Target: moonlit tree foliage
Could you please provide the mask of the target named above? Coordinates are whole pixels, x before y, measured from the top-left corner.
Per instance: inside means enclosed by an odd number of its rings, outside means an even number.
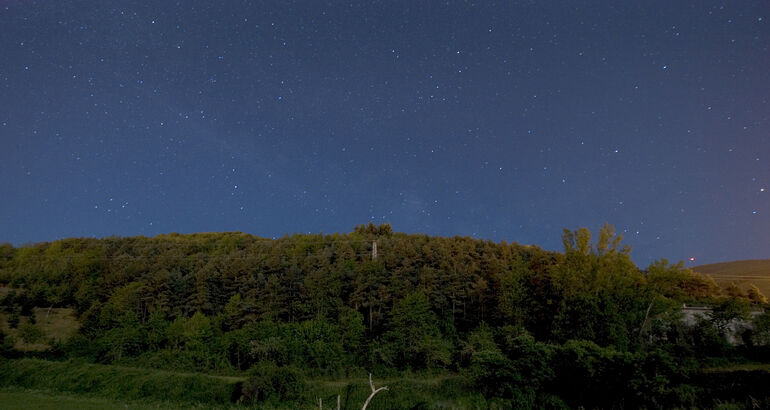
[[[604,408],[631,394],[637,404],[653,402],[684,403],[660,391],[689,383],[691,371],[711,354],[728,355],[733,349],[726,338],[736,320],[747,322],[751,309],[766,303],[758,291],[721,293],[712,280],[663,259],[640,271],[630,259],[630,249],[608,224],[603,225],[594,241],[588,228],[563,231],[564,252],[545,251],[537,247],[459,237],[448,238],[394,233],[389,225],[361,225],[349,234],[287,236],[269,240],[237,232],[128,238],[70,239],[16,248],[6,246],[0,266],[0,284],[11,289],[0,300],[9,321],[16,320],[25,343],[45,340],[28,317],[35,307],[74,309],[80,330],[57,349],[62,354],[98,362],[206,372],[247,372],[243,401],[300,400],[306,390],[304,376],[358,375],[362,369],[385,371],[456,370],[485,395],[537,405],[557,399]],[[681,303],[698,303],[713,306],[713,314],[690,327],[681,320]],[[765,316],[759,316],[754,332],[743,335],[746,344],[759,352],[766,347]],[[647,370],[667,375],[657,384],[624,384]],[[616,383],[613,395],[599,395],[603,383]],[[595,389],[598,401],[587,401],[581,391]],[[564,382],[571,377],[585,377],[585,385]],[[372,259],[372,243],[378,243],[378,257]],[[616,369],[626,379],[619,379],[610,369]]]

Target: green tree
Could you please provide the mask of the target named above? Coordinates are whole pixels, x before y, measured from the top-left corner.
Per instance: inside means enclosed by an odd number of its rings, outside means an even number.
[[[185,333],[187,318],[180,316],[175,319],[166,329],[166,334],[165,338],[168,342],[170,347],[174,349],[179,349],[183,347],[186,340],[184,333]]]
[[[616,234],[614,228],[608,224],[601,227],[595,246],[591,244],[591,234],[587,229],[581,228],[573,232],[566,229],[562,237],[565,249],[564,254],[552,268],[554,284],[562,297],[559,303],[552,334],[553,339],[562,342],[571,339],[588,339],[604,345],[614,345],[622,349],[627,348],[631,340],[636,340],[632,336],[642,324],[650,298],[645,295],[643,276],[630,259],[630,247],[621,244],[622,236]]]
[[[564,230],[562,237],[564,248],[564,257],[554,268],[553,276],[557,286],[567,299],[577,294],[590,293],[597,294],[601,290],[607,290],[626,285],[633,274],[638,271],[630,259],[630,247],[621,244],[622,236],[616,235],[613,226],[606,224],[601,228],[595,247],[591,243],[591,232],[585,228],[580,228],[575,231]]]
[[[664,258],[654,262],[648,267],[647,279],[650,290],[658,294],[681,301],[700,301],[715,297],[719,295],[719,286],[709,277],[698,274],[689,269],[684,268],[683,261],[676,264],[671,264]]]
[[[146,333],[146,341],[149,349],[153,350],[157,350],[164,346],[167,340],[167,332],[170,325],[163,312],[159,310],[155,310],[150,315],[146,323],[143,325]]]
[[[133,311],[128,311],[117,320],[117,325],[107,331],[102,338],[104,345],[108,349],[103,359],[108,362],[120,361],[124,357],[136,356],[143,351],[147,340],[140,323]]]
[[[480,391],[487,397],[498,397],[508,399],[512,408],[523,409],[544,407],[547,396],[545,389],[546,385],[554,376],[549,363],[551,350],[547,345],[536,342],[532,336],[522,328],[517,326],[508,326],[498,329],[500,344],[495,341],[495,331],[484,323],[470,333],[462,351],[463,356],[468,363],[465,373],[473,383],[475,388]]]
[[[127,312],[132,312],[138,321],[145,313],[144,306],[142,303],[142,296],[144,292],[143,283],[138,282],[132,282],[114,290],[108,301],[104,305],[101,311],[100,321],[102,326],[109,327],[117,325]]]
[[[302,346],[302,360],[314,369],[319,369],[326,372],[331,372],[342,367],[344,358],[344,353],[342,341],[340,338],[340,330],[335,324],[331,323],[323,317],[316,317],[318,318],[302,322],[298,327],[297,335]]]
[[[355,310],[364,309],[369,331],[373,331],[375,326],[379,324],[383,316],[383,310],[389,301],[390,297],[387,287],[387,277],[384,265],[378,260],[366,262],[360,265],[359,270],[355,276],[355,280],[353,292],[350,296],[350,300]]]
[[[768,299],[760,290],[755,284],[751,284],[748,289],[746,293],[747,298],[753,303],[759,305],[763,305],[768,303]]]
[[[728,330],[728,325],[735,320],[749,320],[750,303],[746,299],[738,298],[725,298],[719,302],[713,307],[710,320],[719,331],[726,333]]]
[[[236,293],[229,299],[223,310],[223,325],[226,330],[238,329],[243,325],[244,315],[245,315],[244,304],[240,293]]]
[[[299,399],[306,390],[306,384],[303,376],[300,370],[292,366],[278,366],[272,363],[260,363],[249,370],[247,378],[243,385],[243,398],[246,403],[261,402],[267,402],[274,405]]]
[[[184,322],[183,334],[183,339],[186,346],[193,348],[205,349],[208,344],[214,336],[211,320],[204,314],[198,311],[194,315]]]
[[[523,259],[519,256],[512,265],[510,269],[500,272],[497,277],[498,289],[498,311],[505,324],[510,324],[523,325],[526,319],[527,305],[529,296],[525,285],[525,278],[528,273],[528,269]]]
[[[770,346],[770,312],[767,311],[754,317],[752,321],[754,326],[750,341],[755,346],[764,346],[766,347]]]
[[[361,352],[363,347],[365,331],[366,331],[363,321],[363,315],[359,312],[350,308],[342,308],[338,316],[338,320],[340,342],[345,352],[352,356],[354,363]]]
[[[451,361],[451,351],[453,347],[450,342],[444,339],[440,333],[435,315],[431,310],[427,297],[421,292],[414,292],[399,302],[394,309],[388,332],[383,337],[394,356],[391,363],[401,367],[409,366],[420,367],[447,366]]]
[[[474,387],[487,397],[493,397],[512,398],[515,380],[520,377],[512,363],[503,353],[494,340],[493,330],[483,323],[470,333],[467,340],[463,345],[462,355],[467,365],[464,371],[465,375],[473,383]]]
[[[277,320],[285,316],[289,312],[287,292],[284,284],[277,274],[272,274],[267,277],[263,287],[257,297],[257,308],[260,313],[260,318],[266,320]]]

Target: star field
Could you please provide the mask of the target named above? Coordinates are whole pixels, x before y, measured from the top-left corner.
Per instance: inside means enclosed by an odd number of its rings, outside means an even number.
[[[398,231],[516,241],[559,250],[561,229],[612,223],[633,249],[632,258],[643,267],[661,257],[697,264],[728,260],[770,257],[770,40],[770,7],[763,2],[655,1],[634,4],[623,2],[359,2],[186,2],[83,1],[52,4],[14,0],[0,3],[0,241],[18,244],[75,236],[154,235],[159,233],[238,230],[270,238],[294,232],[349,232],[357,223],[388,222]]]

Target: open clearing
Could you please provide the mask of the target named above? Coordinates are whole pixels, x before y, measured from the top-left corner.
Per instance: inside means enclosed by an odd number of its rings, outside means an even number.
[[[69,308],[43,308],[37,307],[33,309],[36,320],[36,325],[42,332],[43,337],[37,343],[26,343],[19,336],[19,328],[10,328],[8,321],[11,315],[8,313],[0,313],[0,330],[12,336],[16,340],[14,348],[20,351],[43,351],[51,347],[48,342],[52,340],[63,342],[67,340],[79,330],[79,323],[73,309]],[[29,322],[30,316],[20,316],[19,325]]]

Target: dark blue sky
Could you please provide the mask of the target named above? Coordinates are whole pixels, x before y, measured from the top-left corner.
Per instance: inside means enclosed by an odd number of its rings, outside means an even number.
[[[633,249],[632,258],[643,267],[656,258],[695,259],[687,264],[770,257],[770,11],[768,2],[654,1],[395,2],[245,1],[1,1],[0,15],[0,240],[18,244],[76,236],[153,235],[160,233],[237,230],[268,237],[297,232],[349,232],[356,224],[390,222],[396,231],[516,241],[559,250],[561,229],[613,224]]]

